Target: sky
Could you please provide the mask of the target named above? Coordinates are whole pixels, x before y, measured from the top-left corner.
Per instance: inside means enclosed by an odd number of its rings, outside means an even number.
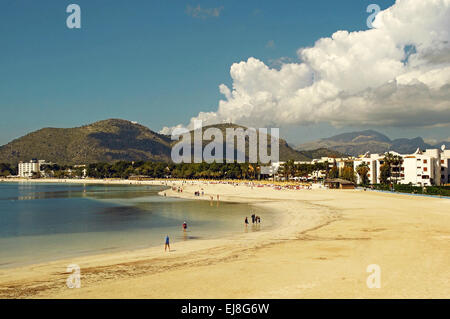
[[[256,127],[281,127],[281,136],[296,144],[339,133],[371,128],[387,134],[390,138],[419,136],[439,142],[450,137],[450,117],[449,0],[399,0],[397,4],[392,0],[296,1],[216,0],[190,1],[160,0],[107,1],[101,0],[1,0],[0,12],[0,145],[42,127],[74,127],[109,118],[121,118],[139,122],[153,130],[166,132],[178,125],[189,125],[193,118],[205,119],[205,123],[231,121]],[[73,2],[81,7],[81,29],[68,29],[66,7]],[[368,30],[366,6],[374,2],[383,10],[374,21],[374,29]]]

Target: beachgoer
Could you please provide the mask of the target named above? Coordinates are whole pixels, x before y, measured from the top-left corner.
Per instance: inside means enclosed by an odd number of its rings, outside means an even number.
[[[170,242],[168,234],[166,237],[165,244],[165,250],[166,252],[168,247],[169,251],[170,253]]]
[[[247,226],[249,224],[248,219],[246,216],[245,221],[245,225]]]
[[[252,224],[256,223],[255,222],[256,217],[254,213],[251,215],[252,220]]]
[[[184,222],[182,228],[183,226],[183,230],[186,231],[187,229],[187,224],[188,223]]]

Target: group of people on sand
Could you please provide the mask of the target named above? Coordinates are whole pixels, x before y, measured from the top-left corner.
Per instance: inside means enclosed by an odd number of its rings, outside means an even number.
[[[204,196],[204,193],[203,188],[201,192],[199,191],[194,192],[195,197],[196,196],[201,196],[199,195]]]
[[[172,191],[177,191],[178,193],[182,192],[181,193],[183,192],[183,188],[182,187],[178,187],[172,186]]]
[[[256,216],[253,212],[252,216],[251,214],[252,224],[259,224],[261,223],[261,219],[260,216]],[[248,217],[245,217],[245,225],[248,225],[249,224]]]

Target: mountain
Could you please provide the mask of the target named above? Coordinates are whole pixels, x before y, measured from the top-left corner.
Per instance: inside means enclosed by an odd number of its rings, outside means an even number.
[[[424,142],[424,141],[421,137],[417,137],[412,139],[402,138],[393,140],[391,144],[391,149],[401,154],[406,154],[416,152],[417,148],[424,149],[429,148],[433,148],[435,147],[431,145]]]
[[[121,160],[132,161],[170,161],[172,147],[177,141],[171,141],[170,136],[163,135],[152,131],[148,128],[137,123],[119,119],[110,119],[79,127],[73,128],[44,128],[28,134],[0,147],[0,162],[16,164],[20,161],[28,161],[34,158],[61,164],[82,164],[98,162],[112,162]],[[290,159],[307,161],[314,157],[315,153],[310,151],[305,152],[295,150],[287,144],[286,140],[280,139],[279,149],[281,161]],[[224,140],[226,128],[244,127],[233,124],[220,124],[214,126],[223,132]],[[320,149],[317,154],[340,155],[334,151],[331,152],[325,149]],[[209,143],[205,140],[203,146]]]
[[[324,147],[328,149],[355,156],[368,152],[375,153],[384,153],[391,150],[404,154],[416,152],[417,148],[423,149],[440,147],[442,143],[438,145],[432,145],[425,143],[421,137],[411,138],[413,139],[403,138],[392,140],[385,135],[373,130],[367,130],[363,131],[359,131],[341,134],[298,145],[295,149],[300,150],[309,150]]]
[[[347,154],[325,148],[318,148],[320,149],[302,151],[298,151],[300,152],[305,156],[312,159],[319,159],[322,157],[334,157],[336,158],[341,157],[345,157],[346,155]]]
[[[446,150],[447,149],[450,149],[450,140],[446,140],[448,141],[443,141],[439,143],[435,144],[435,148],[441,148],[443,144],[444,145],[445,145]]]
[[[298,161],[308,161],[312,159],[307,152],[302,152],[295,150],[283,139],[279,137],[279,157],[280,161],[286,161],[292,159]],[[229,123],[227,124],[218,124],[202,127],[203,132],[210,128],[215,128],[220,130],[223,137],[223,142],[222,149],[225,159],[226,157],[226,129],[240,129],[247,130],[247,127],[235,124]],[[246,136],[245,143],[245,159],[248,160],[249,140]],[[267,133],[267,142],[268,154],[271,154],[271,142],[270,144],[271,135]],[[213,138],[209,140],[203,139],[203,145],[204,146],[212,142],[215,139]],[[235,144],[235,148],[233,156],[236,160],[238,154]],[[259,150],[259,133],[257,130],[257,146],[258,146],[257,150]],[[192,135],[194,131],[191,131],[191,138],[193,139]]]
[[[170,160],[170,138],[152,131],[146,127],[132,122],[118,119],[110,119],[75,128],[44,128],[26,135],[0,147],[0,162],[16,163],[20,161],[28,161],[35,158],[62,164],[68,164],[102,162],[110,162],[120,160],[143,160],[166,161]]]
[[[294,160],[297,161],[309,161],[315,158],[319,158],[323,156],[337,157],[341,157],[345,155],[336,151],[332,151],[325,148],[321,148],[316,150],[300,151],[294,149],[283,139],[279,137],[279,157],[280,161]],[[215,128],[221,131],[223,139],[222,150],[224,158],[226,158],[226,131],[228,128],[233,129],[242,129],[246,131],[247,127],[240,125],[229,123],[225,124],[218,124],[202,127],[202,134],[210,128]],[[246,136],[245,143],[245,159],[248,160],[249,138]],[[215,140],[215,137],[208,139],[202,139],[202,145],[203,147]],[[268,154],[271,154],[271,149],[270,144],[271,135],[267,134],[267,140]],[[238,153],[235,145],[233,157],[236,159]],[[190,131],[191,141],[194,141],[194,131]],[[258,147],[259,145],[259,132],[257,131],[257,135]]]

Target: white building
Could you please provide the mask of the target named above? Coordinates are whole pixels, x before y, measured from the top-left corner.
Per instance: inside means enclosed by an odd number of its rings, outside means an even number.
[[[430,154],[426,154],[427,151],[423,152],[418,149],[414,154],[403,156],[403,165],[404,179],[400,182],[404,184],[410,184],[424,186],[432,185],[436,183],[440,184],[440,178],[436,181],[436,167],[439,166],[439,172],[440,170],[440,165],[436,162],[440,161],[434,152],[433,156]]]
[[[29,162],[19,162],[18,167],[18,176],[21,177],[28,178],[33,177],[33,174],[37,173],[41,173],[41,165],[45,164],[45,160],[36,160],[34,159]]]
[[[441,165],[440,163],[441,169],[441,173],[440,171],[441,179],[441,185],[448,184],[450,184],[450,150],[445,150],[445,148],[442,149],[441,160]]]
[[[370,154],[368,151],[367,153],[353,161],[353,165],[358,185],[362,182],[360,177],[357,171],[358,166],[359,166],[364,163],[367,164],[369,170],[367,176],[370,184],[375,184],[379,183],[379,174],[380,160],[384,158],[384,155],[374,154]]]
[[[450,150],[446,150],[442,146],[442,150],[436,149],[429,149],[422,151],[418,149],[415,153],[404,155],[392,151],[388,153],[402,157],[401,164],[395,168],[397,172],[395,179],[398,183],[405,184],[410,184],[418,186],[445,185],[444,184],[450,183],[449,169],[450,159]],[[380,184],[380,169],[384,162],[385,154],[371,154],[367,153],[354,161],[354,169],[357,176],[357,183],[361,182],[359,175],[356,172],[358,166],[362,163],[367,163],[369,170],[368,174],[369,184]]]

